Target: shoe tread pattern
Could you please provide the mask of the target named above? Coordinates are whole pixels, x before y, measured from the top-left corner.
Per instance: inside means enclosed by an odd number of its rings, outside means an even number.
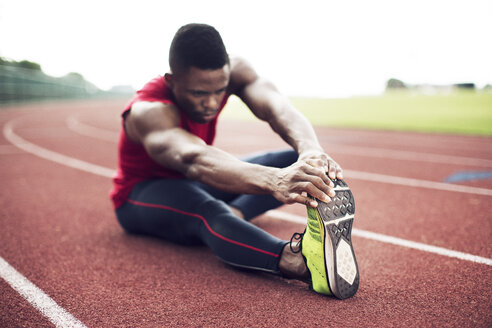
[[[352,246],[351,235],[353,222],[353,218],[349,218],[336,223],[329,222],[335,220],[345,217],[347,215],[354,215],[355,211],[355,202],[352,192],[348,189],[336,191],[336,195],[330,203],[319,202],[317,210],[321,218],[325,225],[327,232],[330,237],[334,250],[336,250],[339,243],[342,238],[349,244],[355,264],[356,274],[354,281],[350,284],[338,274],[335,274],[337,287],[338,291],[336,297],[343,299],[353,296],[357,292],[359,283],[359,277],[358,268]],[[337,187],[348,188],[347,184],[342,180],[333,180],[336,189]],[[333,253],[335,272],[338,272],[337,263],[336,252]]]
[[[358,267],[353,250],[350,236],[351,234],[353,219],[349,219],[341,222],[338,225],[334,224],[329,225],[328,232],[335,249],[336,249],[342,238],[349,244],[352,254],[353,259],[355,263],[355,267],[356,273],[355,278],[352,284],[350,284],[338,274],[335,275],[336,279],[336,283],[338,291],[336,296],[341,299],[345,299],[355,295],[358,289],[359,282],[359,278]],[[336,252],[335,252],[333,261],[334,261],[335,272],[339,272],[342,268],[337,268],[337,261]]]
[[[352,216],[355,212],[355,204],[352,192],[349,190],[342,190],[336,191],[336,195],[332,199],[330,203],[319,202],[318,211],[323,221],[328,222],[326,221],[332,220],[343,217],[348,214]],[[338,186],[347,187],[346,183],[341,180],[335,180],[335,188]]]

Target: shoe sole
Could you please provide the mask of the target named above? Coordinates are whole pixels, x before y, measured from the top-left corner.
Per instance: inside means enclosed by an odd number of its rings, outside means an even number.
[[[336,195],[330,203],[325,203],[318,200],[318,206],[316,210],[323,224],[325,233],[323,238],[325,263],[329,286],[330,290],[334,296],[340,299],[345,299],[353,296],[357,292],[359,284],[359,272],[355,254],[353,250],[351,236],[352,227],[354,219],[355,207],[354,197],[347,184],[342,180],[332,180],[336,186],[334,188]],[[329,239],[325,237],[329,235]]]

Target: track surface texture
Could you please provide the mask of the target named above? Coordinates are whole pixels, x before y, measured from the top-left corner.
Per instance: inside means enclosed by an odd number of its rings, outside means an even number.
[[[117,223],[108,196],[112,181],[108,176],[116,166],[116,141],[120,123],[119,116],[126,100],[94,100],[31,104],[0,108],[0,124],[4,130],[0,137],[0,258],[36,287],[73,320],[63,323],[45,302],[35,307],[37,294],[31,291],[23,294],[12,287],[21,278],[9,283],[10,271],[0,264],[0,327],[45,327],[78,325],[84,327],[285,327],[289,326],[342,327],[492,327],[492,180],[465,181],[458,184],[443,183],[446,178],[459,171],[492,171],[492,138],[325,128],[316,128],[323,147],[345,169],[345,178],[355,197],[357,208],[352,239],[360,271],[360,289],[354,297],[343,301],[318,295],[302,283],[265,274],[240,271],[223,264],[205,247],[184,247],[160,240],[125,234]],[[219,124],[216,146],[239,156],[254,152],[287,147],[264,123],[221,120]],[[252,222],[273,234],[285,239],[304,229],[305,207],[298,205],[291,205],[257,218]],[[365,236],[367,232],[430,247],[431,251],[420,250]],[[103,168],[97,173],[68,166],[70,157]],[[465,253],[466,260],[447,255],[447,251]],[[43,158],[32,153],[41,149],[51,151]],[[54,154],[64,155],[58,163],[49,158]],[[445,249],[444,255],[433,252],[434,248]],[[428,189],[429,181],[438,184]],[[446,190],[442,185],[457,189]]]

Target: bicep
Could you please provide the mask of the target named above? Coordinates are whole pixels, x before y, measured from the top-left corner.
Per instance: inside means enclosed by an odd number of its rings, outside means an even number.
[[[183,170],[182,163],[189,162],[190,156],[200,150],[205,144],[203,140],[179,127],[179,112],[174,106],[156,102],[140,102],[134,104],[125,122],[127,133],[132,140],[141,144],[152,159],[161,165],[181,171]]]

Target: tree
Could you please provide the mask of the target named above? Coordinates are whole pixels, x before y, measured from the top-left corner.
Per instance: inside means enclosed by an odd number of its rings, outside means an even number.
[[[11,60],[8,60],[4,58],[0,57],[0,65],[16,67],[20,67],[21,68],[35,70],[41,71],[41,65],[37,63],[26,60],[23,60],[19,62]]]
[[[18,67],[24,68],[27,69],[37,70],[41,71],[41,67],[40,64],[26,60],[21,60],[23,61],[18,62]]]
[[[387,82],[386,90],[393,89],[403,89],[407,88],[407,87],[403,81],[393,78],[389,79]]]

